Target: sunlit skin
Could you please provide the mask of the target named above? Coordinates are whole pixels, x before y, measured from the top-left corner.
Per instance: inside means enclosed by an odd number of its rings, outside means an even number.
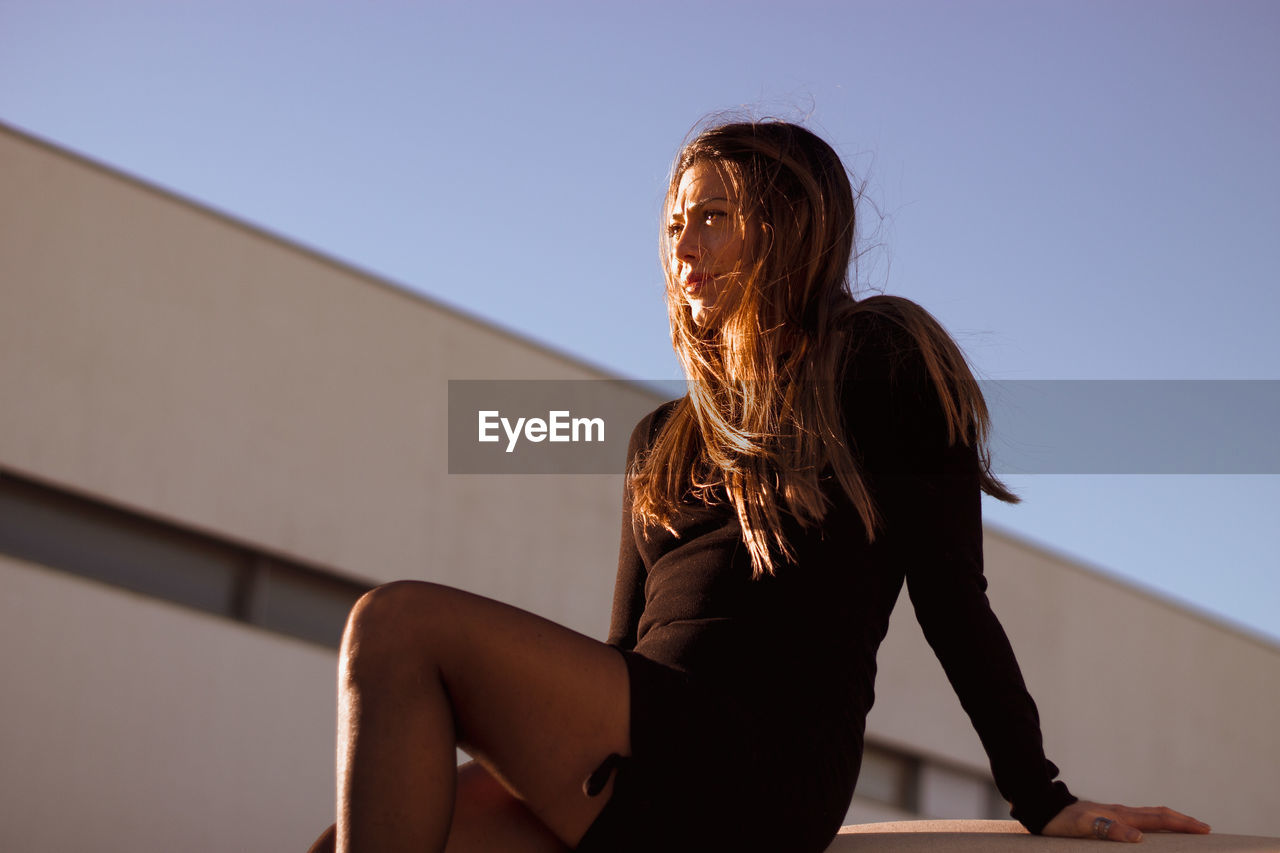
[[[676,197],[669,213],[668,233],[671,250],[669,260],[671,276],[678,283],[691,310],[693,322],[704,326],[730,306],[734,293],[733,277],[746,247],[740,220],[740,207],[735,194],[716,165],[698,161],[683,173],[679,182]]]

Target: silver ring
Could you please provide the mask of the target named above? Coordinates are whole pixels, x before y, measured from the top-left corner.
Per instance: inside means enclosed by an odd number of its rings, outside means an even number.
[[[1097,839],[1104,840],[1108,838],[1110,830],[1115,821],[1105,817],[1099,817],[1094,820],[1092,828],[1093,834]]]

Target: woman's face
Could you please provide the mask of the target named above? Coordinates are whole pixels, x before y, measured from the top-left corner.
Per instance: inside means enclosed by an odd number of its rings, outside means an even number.
[[[669,212],[668,234],[671,242],[670,270],[690,307],[693,321],[698,325],[706,325],[715,315],[731,307],[739,286],[735,276],[745,249],[739,202],[721,169],[713,162],[699,161],[685,171],[679,181],[676,196]]]

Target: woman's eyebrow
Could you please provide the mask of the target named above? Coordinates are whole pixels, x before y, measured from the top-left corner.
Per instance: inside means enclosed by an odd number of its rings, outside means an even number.
[[[699,200],[686,204],[684,210],[690,210],[700,208],[715,202],[722,202],[728,204],[734,203],[728,197],[717,196]],[[672,211],[672,218],[682,215],[680,213]]]

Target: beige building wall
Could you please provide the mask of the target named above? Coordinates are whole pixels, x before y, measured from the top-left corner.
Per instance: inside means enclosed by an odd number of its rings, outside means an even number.
[[[1076,795],[1100,801],[1167,805],[1190,813],[1228,832],[1280,835],[1280,821],[1274,808],[1280,784],[1280,735],[1275,708],[1280,707],[1280,648],[989,528],[984,539],[989,595],[1022,665],[1024,676],[1040,710],[1047,751]],[[914,622],[904,593],[881,651],[876,704],[868,722],[869,736],[973,769],[986,766],[982,748]]]
[[[500,598],[601,637],[606,627],[617,545],[619,476],[449,476],[445,451],[446,381],[465,378],[601,378],[599,371],[0,127],[0,470],[369,583],[404,577],[437,580]],[[0,847],[7,849],[274,849],[304,846],[332,813],[333,652],[18,560],[0,557],[1,726]],[[1280,650],[994,531],[987,534],[993,602],[1013,641],[1044,719],[1048,751],[1077,793],[1095,798],[1164,801],[1238,834],[1280,834],[1271,806],[1280,783],[1280,748],[1272,711],[1280,702]],[[967,802],[950,777],[985,772],[985,756],[904,606],[882,651],[878,703],[867,726],[872,741],[923,758],[939,804]],[[851,813],[862,818],[897,816],[891,808],[862,800]],[[656,401],[637,387],[637,412]]]
[[[333,818],[334,660],[332,651],[0,555],[0,634],[5,652],[0,658],[0,750],[0,849],[17,853],[73,853],[77,851],[302,851]]]

